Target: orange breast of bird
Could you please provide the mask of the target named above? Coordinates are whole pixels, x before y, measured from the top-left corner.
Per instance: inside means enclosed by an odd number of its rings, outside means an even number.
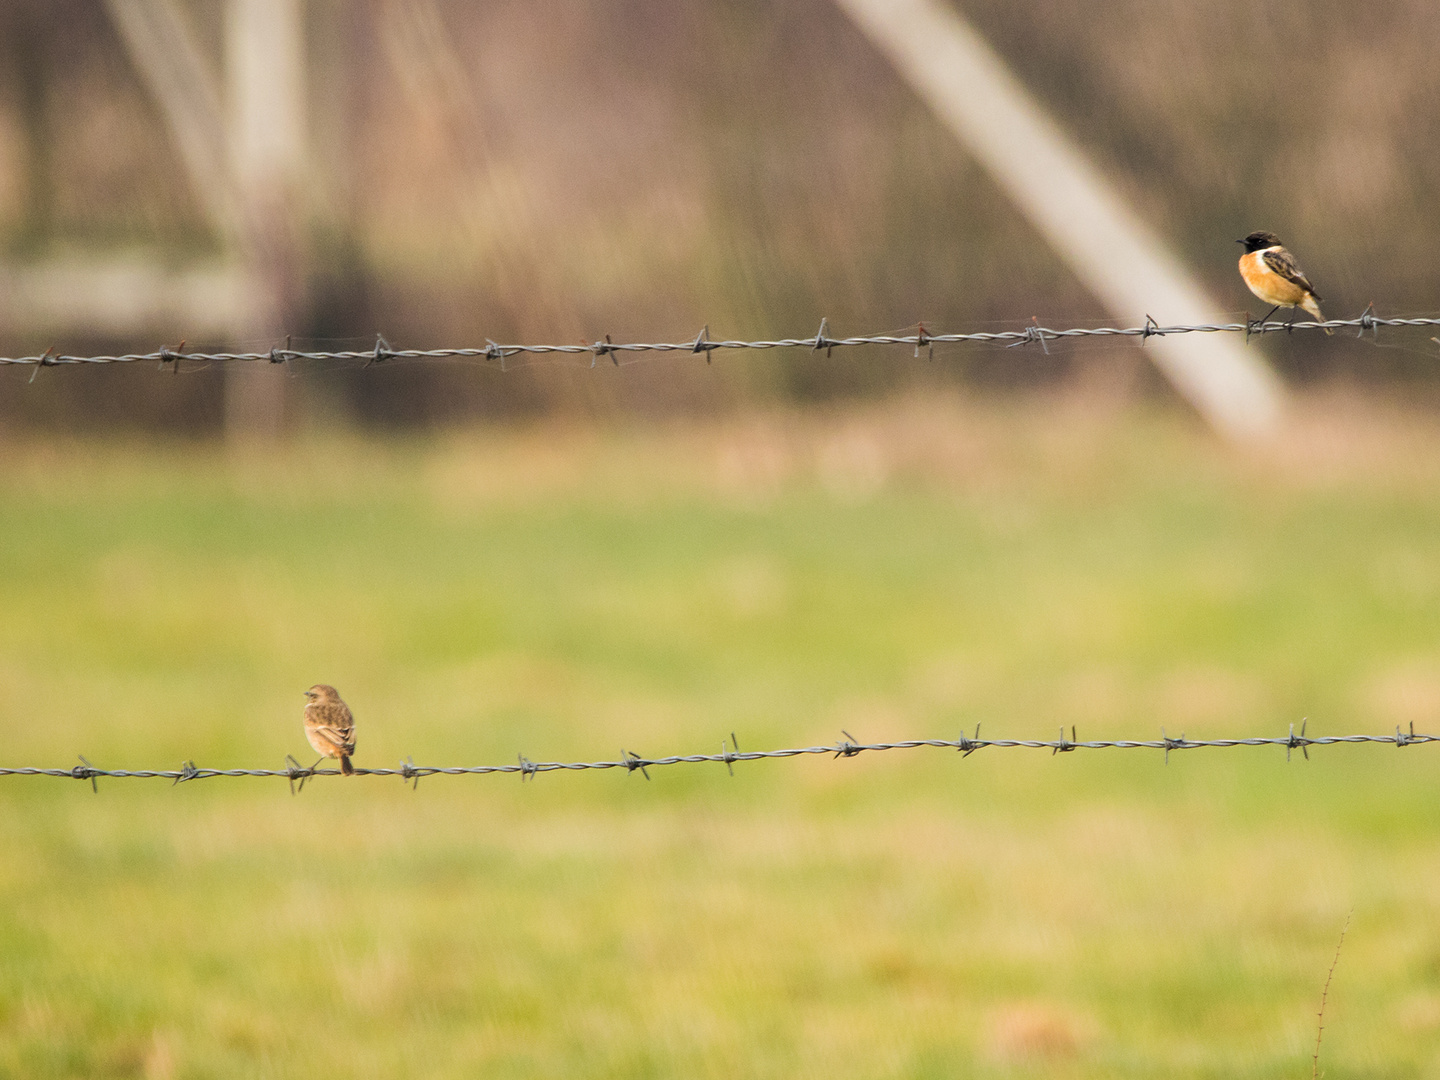
[[[1263,250],[1244,254],[1239,260],[1239,268],[1243,279],[1252,292],[1263,301],[1272,305],[1294,306],[1304,298],[1306,290],[1270,269],[1265,262]]]

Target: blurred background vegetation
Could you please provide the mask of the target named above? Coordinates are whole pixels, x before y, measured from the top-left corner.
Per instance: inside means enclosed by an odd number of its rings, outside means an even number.
[[[483,341],[683,340],[706,324],[721,336],[804,336],[826,315],[834,332],[881,332],[922,322],[947,329],[1104,322],[1104,314],[974,162],[831,2],[462,3],[457,0],[315,0],[306,7],[307,157],[300,191],[301,271],[284,329],[296,342],[425,346]],[[1258,5],[1232,0],[1007,3],[967,0],[959,5],[1155,228],[1190,262],[1233,317],[1254,303],[1234,273],[1235,237],[1264,226],[1288,240],[1336,316],[1357,314],[1372,299],[1384,314],[1434,312],[1440,269],[1440,71],[1430,50],[1440,33],[1440,9],[1425,0]],[[0,244],[11,267],[79,253],[135,254],[178,268],[217,257],[219,241],[103,5],[78,0],[10,0],[0,16]],[[724,359],[706,371],[675,359],[598,377],[548,368],[494,376],[470,366],[308,375],[291,388],[294,416],[400,424],[555,410],[705,411],[747,401],[874,393],[956,379],[984,385],[1106,379],[1128,391],[1153,385],[1135,350],[1110,345],[1061,349],[1055,357],[965,348],[926,366],[895,354]],[[160,381],[147,372],[52,373],[21,391],[27,372],[0,373],[0,423],[213,430],[222,415],[218,372]],[[1411,394],[1432,392],[1435,352],[1306,339],[1261,346],[1292,380],[1349,378]],[[159,320],[139,337],[36,329],[18,313],[0,321],[0,348],[80,350],[199,342],[180,319]],[[220,55],[221,5],[193,0],[184,8],[202,46]]]

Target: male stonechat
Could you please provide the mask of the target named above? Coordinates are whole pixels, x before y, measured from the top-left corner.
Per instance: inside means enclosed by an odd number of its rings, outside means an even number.
[[[1277,235],[1267,231],[1257,231],[1238,241],[1246,250],[1239,260],[1239,270],[1247,288],[1264,302],[1272,304],[1272,309],[1258,322],[1263,323],[1280,307],[1303,308],[1318,322],[1325,322],[1312,285],[1293,257],[1282,245]],[[1325,327],[1326,335],[1333,333]]]
[[[354,721],[350,710],[333,686],[317,683],[303,694],[309,700],[304,709],[304,724],[306,737],[312,747],[324,757],[339,758],[342,774],[351,775],[355,772],[349,760],[356,747]]]

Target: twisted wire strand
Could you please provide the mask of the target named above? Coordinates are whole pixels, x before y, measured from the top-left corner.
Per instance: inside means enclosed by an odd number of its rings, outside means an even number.
[[[1077,740],[1073,727],[1069,739],[1062,730],[1058,739],[982,739],[963,735],[957,739],[921,739],[885,742],[859,742],[849,735],[833,744],[741,752],[733,739],[717,753],[700,753],[648,758],[623,750],[620,759],[561,762],[532,761],[520,755],[515,764],[464,766],[417,765],[408,758],[394,768],[353,768],[356,776],[399,776],[408,782],[430,775],[520,774],[522,779],[549,772],[618,769],[642,772],[648,780],[648,768],[685,764],[722,763],[729,768],[739,762],[793,758],[818,755],[847,758],[863,753],[928,747],[958,751],[966,756],[980,749],[1043,749],[1055,754],[1098,749],[1148,749],[1164,751],[1167,762],[1170,751],[1212,748],[1273,746],[1286,748],[1287,761],[1292,751],[1299,748],[1307,759],[1309,747],[1339,744],[1387,744],[1399,747],[1440,742],[1440,735],[1397,730],[1393,735],[1363,734],[1308,737],[1304,724],[1297,734],[1292,724],[1288,735],[1193,740],[1183,736],[1144,740]],[[0,767],[0,776],[47,776],[94,781],[98,778],[161,778],[177,783],[221,777],[279,777],[302,782],[317,776],[341,775],[337,768],[306,767],[289,757],[285,769],[203,769],[188,761],[177,770],[155,769],[127,770],[98,768],[82,757],[79,764],[70,768]]]
[[[1035,325],[1013,331],[928,334],[921,325],[917,333],[829,337],[825,319],[814,337],[767,340],[710,340],[707,326],[694,340],[682,342],[629,343],[600,340],[587,344],[500,344],[487,339],[485,346],[431,349],[395,349],[380,337],[373,348],[365,350],[315,351],[285,347],[253,352],[186,352],[166,347],[145,353],[87,356],[47,352],[36,356],[0,357],[0,366],[56,366],[152,362],[162,365],[184,361],[212,363],[314,361],[364,361],[367,366],[397,360],[485,359],[493,361],[519,355],[591,355],[593,362],[608,355],[616,365],[621,353],[680,352],[705,355],[707,361],[714,350],[807,349],[813,351],[871,345],[922,348],[955,343],[992,343],[1015,347],[1069,338],[1128,337],[1148,338],[1198,333],[1243,333],[1247,335],[1295,331],[1358,329],[1357,337],[1381,327],[1440,327],[1440,317],[1381,318],[1368,311],[1355,318],[1323,321],[1160,325],[1150,318],[1139,327],[1084,327],[1057,329]]]

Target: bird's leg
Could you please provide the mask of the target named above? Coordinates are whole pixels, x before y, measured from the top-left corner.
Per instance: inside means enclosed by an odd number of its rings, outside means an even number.
[[[1298,316],[1300,309],[1298,305],[1292,306],[1292,315],[1287,325],[1287,333],[1293,333],[1293,327]]]
[[[310,768],[310,772],[312,776],[315,775],[315,771],[318,767],[324,760],[323,754]]]
[[[1250,312],[1246,311],[1246,337],[1250,336],[1251,333],[1258,334],[1266,321],[1275,312],[1280,310],[1280,305],[1276,304],[1262,315],[1252,324],[1250,320]]]

